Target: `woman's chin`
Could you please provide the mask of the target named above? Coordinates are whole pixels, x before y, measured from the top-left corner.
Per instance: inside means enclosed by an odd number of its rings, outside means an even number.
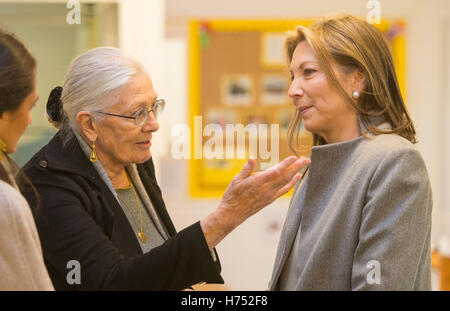
[[[151,154],[150,150],[144,154],[140,155],[136,160],[135,163],[139,164],[143,163],[147,161],[151,158]]]
[[[316,127],[315,127],[313,122],[307,121],[305,120],[303,121],[304,127],[308,132],[310,132],[314,133],[316,131]]]
[[[6,153],[10,155],[14,154],[17,150],[17,144],[13,146],[10,148],[8,145],[6,152]]]

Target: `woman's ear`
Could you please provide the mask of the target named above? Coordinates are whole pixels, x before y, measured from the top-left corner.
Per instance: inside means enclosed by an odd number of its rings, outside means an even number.
[[[361,70],[355,70],[351,75],[351,79],[352,87],[353,91],[357,91],[361,93],[365,88],[366,82],[366,78],[364,72]]]
[[[95,142],[97,140],[98,134],[98,130],[94,119],[91,113],[87,111],[81,111],[77,114],[76,119],[78,124],[82,132],[91,142]]]

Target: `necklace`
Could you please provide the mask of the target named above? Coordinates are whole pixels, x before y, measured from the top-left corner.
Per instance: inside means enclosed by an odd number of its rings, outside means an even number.
[[[140,240],[142,243],[146,243],[147,239],[145,234],[142,229],[142,209],[133,184],[130,179],[128,173],[125,172],[126,175],[134,195],[135,200],[139,210],[139,221],[140,219],[139,226],[138,226],[134,216],[127,204],[118,196],[120,201],[125,205],[132,217],[134,223],[138,229],[138,231],[137,235]]]

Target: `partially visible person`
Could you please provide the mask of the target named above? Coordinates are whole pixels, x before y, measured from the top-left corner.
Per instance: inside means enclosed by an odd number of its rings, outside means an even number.
[[[53,286],[43,261],[41,246],[32,213],[27,202],[20,192],[21,187],[33,187],[8,154],[16,152],[18,141],[31,122],[31,110],[38,99],[36,77],[36,63],[34,58],[20,40],[15,36],[0,29],[0,290],[53,290]]]
[[[25,165],[24,170],[35,185],[42,202],[40,210],[35,214],[38,229],[42,242],[45,261],[56,290],[181,290],[199,282],[222,283],[220,262],[214,248],[230,232],[249,217],[293,187],[300,177],[299,170],[310,161],[292,156],[267,171],[254,173],[255,159],[249,160],[239,175],[234,178],[218,207],[203,219],[177,233],[167,210],[155,177],[155,170],[151,153],[151,141],[159,127],[157,119],[165,103],[158,97],[148,73],[138,61],[119,49],[108,47],[102,47],[85,52],[72,62],[62,87],[56,87],[52,92],[47,105],[49,119],[59,130],[52,140],[45,146]],[[67,281],[67,264],[74,259],[80,263],[80,283]],[[33,205],[34,195],[30,192],[24,195]]]
[[[430,247],[432,192],[426,167],[421,155],[414,147],[416,140],[415,129],[401,95],[390,50],[380,31],[365,21],[347,14],[339,14],[322,18],[310,27],[299,26],[287,37],[286,44],[292,80],[288,93],[297,110],[290,134],[292,150],[298,147],[297,133],[302,124],[314,137],[314,146],[311,152],[311,164],[296,187],[281,236],[272,277],[269,286],[270,290],[430,290]]]

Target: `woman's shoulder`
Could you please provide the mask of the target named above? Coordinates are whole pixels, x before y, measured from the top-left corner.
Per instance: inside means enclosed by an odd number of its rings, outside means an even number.
[[[75,139],[71,140],[67,145],[63,146],[60,138],[57,133],[54,138],[31,158],[23,167],[23,171],[37,188],[41,186],[54,186],[62,188],[72,188],[78,184],[81,176],[85,180],[94,180],[95,170],[80,148]]]
[[[380,169],[383,167],[402,167],[406,169],[413,168],[416,170],[421,168],[426,171],[426,166],[423,158],[421,154],[417,149],[415,145],[403,137],[396,134],[381,134],[366,140],[362,147],[362,151],[366,156],[368,160],[377,163],[376,166]]]
[[[411,149],[415,149],[414,145],[410,141],[403,137],[399,135],[395,134],[382,134],[378,135],[371,135],[370,138],[366,139],[366,144],[365,144],[367,148],[375,148],[380,149],[384,151],[389,150]]]
[[[364,139],[364,142],[358,147],[358,157],[364,164],[364,166],[374,166],[377,170],[390,169],[397,167],[401,167],[404,169],[409,169],[413,167],[416,169],[420,169],[424,172],[427,171],[425,162],[421,154],[417,149],[415,145],[406,139],[396,134],[383,134]]]
[[[0,180],[0,222],[2,225],[11,225],[10,221],[7,220],[11,217],[21,217],[24,213],[28,214],[29,210],[29,206],[27,202],[20,192],[15,188],[9,184],[2,180]]]
[[[403,137],[399,135],[395,134],[382,134],[378,135],[373,135],[368,138],[366,138],[364,144],[361,145],[363,151],[366,153],[376,157],[378,156],[384,158],[391,156],[396,156],[400,154],[407,153],[415,153],[420,155],[414,144],[409,141]]]
[[[23,197],[19,191],[14,187],[8,183],[2,180],[0,180],[0,202],[5,203],[9,205],[19,201],[23,200]]]

